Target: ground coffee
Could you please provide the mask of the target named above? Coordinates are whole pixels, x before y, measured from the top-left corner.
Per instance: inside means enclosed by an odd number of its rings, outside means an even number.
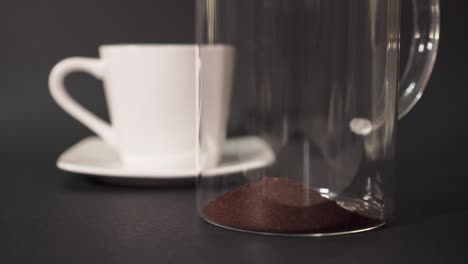
[[[239,229],[262,232],[289,233],[329,233],[346,231],[371,227],[380,224],[381,220],[367,216],[345,209],[333,201],[322,196],[317,192],[294,181],[286,178],[269,178],[265,177],[259,181],[253,182],[224,194],[211,201],[204,207],[203,212],[206,218],[215,223],[225,226]]]

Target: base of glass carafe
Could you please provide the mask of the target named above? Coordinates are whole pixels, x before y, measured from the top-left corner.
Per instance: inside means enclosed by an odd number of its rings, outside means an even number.
[[[335,236],[359,233],[373,230],[383,226],[387,223],[383,217],[382,212],[382,208],[372,201],[364,201],[360,199],[356,198],[348,197],[336,197],[332,200],[334,200],[341,206],[349,210],[372,216],[378,219],[382,219],[380,221],[376,221],[375,224],[363,227],[351,228],[348,230],[339,231],[335,232],[297,232],[297,233],[274,231],[276,232],[268,232],[245,229],[238,228],[225,225],[216,222],[211,220],[207,217],[201,213],[201,217],[207,222],[216,226],[231,230],[249,233],[265,235],[278,236],[285,236],[308,237],[318,237]]]
[[[270,232],[263,232],[250,230],[240,229],[219,224],[208,219],[202,216],[202,219],[208,223],[213,225],[219,227],[230,230],[235,231],[260,235],[275,236],[303,237],[322,237],[337,236],[353,234],[365,232],[373,230],[382,227],[387,223],[384,221],[375,225],[364,228],[338,232],[322,233],[284,233],[276,232],[278,233]]]

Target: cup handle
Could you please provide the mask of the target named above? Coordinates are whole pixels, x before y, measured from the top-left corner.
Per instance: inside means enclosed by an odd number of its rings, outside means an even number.
[[[76,57],[72,57],[63,60],[56,64],[49,75],[49,87],[51,95],[58,105],[73,117],[93,131],[106,142],[113,145],[115,144],[115,138],[113,130],[110,125],[86,109],[74,100],[67,91],[64,82],[65,77],[72,72],[84,72],[90,74],[98,79],[102,79],[104,67],[103,63],[100,59]]]

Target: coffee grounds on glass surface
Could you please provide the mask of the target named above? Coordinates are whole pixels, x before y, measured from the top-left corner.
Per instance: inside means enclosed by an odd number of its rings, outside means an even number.
[[[203,209],[203,213],[208,220],[223,226],[250,231],[280,233],[332,233],[363,229],[379,225],[382,220],[368,216],[343,208],[334,201],[322,196],[317,192],[294,181],[286,178],[266,178],[247,184],[239,188],[226,193],[209,202]]]

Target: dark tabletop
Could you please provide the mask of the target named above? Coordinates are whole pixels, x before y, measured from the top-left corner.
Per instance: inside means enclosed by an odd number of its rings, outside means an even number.
[[[57,1],[19,1],[3,1],[0,11],[0,263],[205,263],[464,263],[468,262],[468,152],[467,98],[468,90],[467,37],[462,34],[468,23],[460,1],[443,1],[442,39],[439,60],[427,92],[417,107],[398,125],[398,169],[396,177],[396,218],[392,224],[375,231],[347,236],[323,238],[303,238],[269,237],[228,231],[208,224],[198,217],[194,202],[194,188],[191,181],[182,186],[132,187],[103,183],[81,176],[59,171],[55,166],[56,158],[68,147],[91,133],[64,113],[54,104],[47,91],[47,76],[50,69],[59,59],[73,55],[96,56],[96,46],[101,43],[124,42],[190,42],[193,37],[192,25],[180,21],[192,21],[193,3],[187,0],[162,1]],[[105,107],[100,83],[85,75],[72,75],[69,81],[73,96],[106,119]],[[173,27],[171,31],[164,31],[164,25]],[[108,11],[111,2],[117,7]]]
[[[376,231],[355,235],[325,238],[293,238],[260,236],[229,231],[207,224],[197,216],[194,201],[194,187],[188,182],[186,186],[145,188],[137,187],[126,187],[97,182],[84,177],[59,171],[55,167],[56,156],[73,141],[69,136],[59,136],[65,130],[51,127],[37,133],[32,137],[14,129],[5,134],[10,138],[2,152],[2,183],[0,187],[0,263],[337,263],[448,263],[461,263],[467,260],[466,243],[468,239],[468,185],[466,169],[463,163],[456,166],[440,165],[435,161],[400,161],[397,179],[397,215],[394,223]],[[18,123],[47,122],[47,117],[38,115],[36,121],[25,122],[18,119]]]

